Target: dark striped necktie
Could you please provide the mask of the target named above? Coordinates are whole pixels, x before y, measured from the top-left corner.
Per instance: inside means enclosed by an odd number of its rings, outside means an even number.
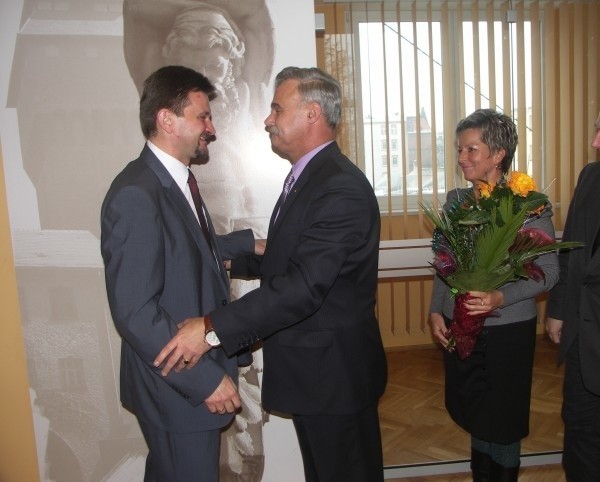
[[[212,245],[210,233],[207,220],[204,212],[202,198],[200,194],[197,182],[191,170],[189,170],[188,183],[192,197],[196,210],[197,215],[201,226],[202,231],[211,250],[213,250]]]

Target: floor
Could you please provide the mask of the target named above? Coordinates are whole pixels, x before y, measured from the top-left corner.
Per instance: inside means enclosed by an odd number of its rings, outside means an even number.
[[[566,482],[561,465],[550,465],[548,466],[526,467],[520,469],[519,476],[519,482]],[[433,476],[398,478],[392,479],[386,479],[386,482],[472,482],[472,478],[470,473],[461,473],[457,474],[453,474]]]
[[[387,352],[389,376],[388,386],[379,406],[385,467],[468,460],[470,451],[469,436],[451,421],[444,407],[444,378],[440,352],[438,348],[427,348]],[[522,441],[522,453],[558,453],[562,448],[562,422],[560,418],[560,411],[562,400],[562,368],[556,366],[556,346],[544,336],[540,336],[537,343],[534,366],[530,426],[530,436]],[[561,482],[565,480],[562,469],[558,462],[560,454],[554,456],[555,464],[521,468],[519,481]],[[463,464],[464,473],[385,479],[389,481],[437,482],[444,481],[452,482],[472,481],[467,464]]]

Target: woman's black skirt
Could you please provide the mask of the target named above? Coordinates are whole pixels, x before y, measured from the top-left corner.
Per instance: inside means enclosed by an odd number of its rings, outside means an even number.
[[[446,375],[445,394],[446,407],[453,420],[461,427],[475,437],[485,441],[501,444],[509,444],[520,440],[529,434],[529,420],[533,363],[536,335],[536,317],[531,320],[496,326],[484,327],[476,343],[472,354],[464,360],[460,360],[455,352],[445,352],[444,358]]]

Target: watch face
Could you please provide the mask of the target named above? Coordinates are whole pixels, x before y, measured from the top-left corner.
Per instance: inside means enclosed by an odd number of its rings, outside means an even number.
[[[220,345],[220,341],[217,335],[214,331],[215,330],[211,330],[205,334],[205,341],[210,345],[214,347],[218,346]]]

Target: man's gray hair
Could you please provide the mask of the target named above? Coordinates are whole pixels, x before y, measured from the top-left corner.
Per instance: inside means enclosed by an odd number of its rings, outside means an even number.
[[[303,101],[308,103],[313,102],[319,104],[327,120],[330,127],[335,130],[341,121],[342,103],[342,94],[340,83],[332,76],[317,68],[285,67],[277,76],[275,80],[275,86],[276,88],[283,82],[290,79],[299,81],[298,87],[298,91]]]

